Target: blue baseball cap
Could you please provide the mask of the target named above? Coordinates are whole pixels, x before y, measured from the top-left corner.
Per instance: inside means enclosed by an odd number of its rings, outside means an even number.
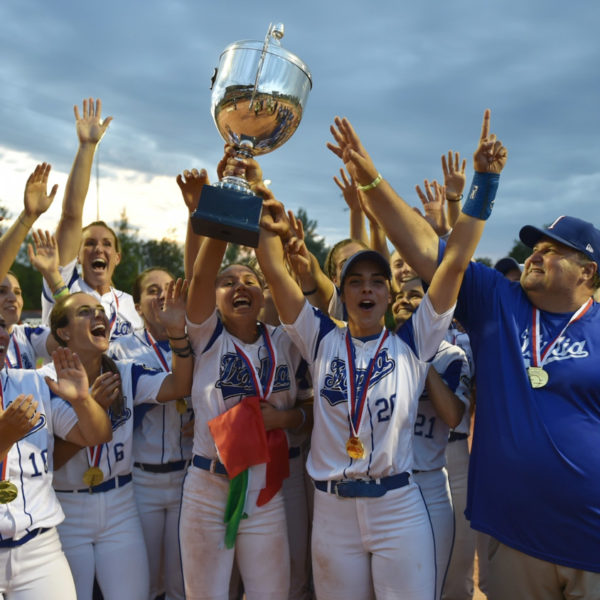
[[[512,270],[518,270],[520,273],[522,270],[521,265],[512,257],[505,257],[495,262],[494,269],[505,275]]]
[[[523,227],[520,231],[519,235],[522,242],[527,246],[531,248],[544,236],[555,240],[584,254],[593,261],[600,267],[600,231],[592,224],[579,218],[567,216],[560,216],[547,228],[542,229],[529,225]]]
[[[363,250],[354,254],[346,260],[343,266],[340,277],[340,289],[343,290],[344,283],[349,271],[352,267],[354,265],[362,261],[371,261],[377,264],[381,267],[383,273],[388,280],[391,280],[391,269],[389,263],[381,253],[373,250]]]

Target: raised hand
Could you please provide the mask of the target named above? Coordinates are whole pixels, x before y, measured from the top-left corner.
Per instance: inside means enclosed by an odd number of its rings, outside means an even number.
[[[330,130],[337,144],[327,143],[327,147],[337,156],[343,160],[345,166],[355,183],[359,185],[368,185],[377,178],[378,172],[374,165],[372,160],[362,144],[359,138],[348,119],[336,117]]]
[[[210,183],[207,173],[205,169],[198,170],[194,168],[190,171],[185,169],[182,174],[177,174],[176,181],[181,191],[183,199],[190,213],[196,210],[201,193],[204,186]]]
[[[100,99],[96,99],[95,104],[93,97],[88,99],[84,99],[82,116],[80,116],[78,105],[74,105],[74,111],[76,122],[76,129],[80,144],[98,144],[104,135],[113,117],[108,117],[103,120],[101,118],[102,104]]]
[[[32,395],[19,394],[4,411],[0,406],[0,438],[3,442],[3,447],[7,442],[11,445],[18,441],[30,431],[38,422],[40,418],[40,412],[37,411],[38,405],[38,401],[34,400]]]
[[[287,242],[291,235],[290,223],[283,204],[275,199],[271,191],[264,186],[257,186],[256,193],[263,197],[263,209],[261,215],[260,226],[269,231],[276,234],[281,238],[283,243]]]
[[[342,192],[345,201],[351,211],[360,210],[361,208],[361,204],[359,198],[359,192],[351,176],[349,180],[344,169],[340,169],[341,181],[337,176],[333,176],[333,180]]]
[[[437,181],[430,182],[424,179],[424,193],[418,185],[415,188],[423,206],[425,214],[424,217],[429,223],[439,236],[445,235],[450,229],[448,222],[445,208],[446,196],[445,186],[439,185]]]
[[[236,148],[230,144],[226,144],[224,154],[217,166],[217,174],[220,180],[226,176],[232,176],[245,178],[250,185],[252,189],[256,186],[263,183],[263,175],[262,170],[257,161],[252,158],[245,158],[238,156]]]
[[[188,287],[188,282],[178,277],[177,281],[170,281],[166,291],[164,303],[160,310],[158,306],[158,299],[154,298],[152,302],[153,306],[153,310],[156,310],[157,319],[161,325],[165,327],[169,335],[177,337],[185,332],[186,298]]]
[[[63,347],[59,347],[52,353],[52,357],[57,375],[57,380],[56,382],[46,376],[45,379],[47,384],[51,391],[73,405],[79,404],[89,397],[89,386],[87,374],[78,356],[68,348]]]
[[[119,398],[120,388],[120,378],[119,374],[108,371],[98,376],[91,387],[91,396],[107,411],[115,401]]]
[[[490,134],[490,121],[491,113],[490,109],[485,109],[483,118],[482,129],[478,146],[473,156],[474,170],[477,172],[485,172],[499,174],[505,166],[508,154],[506,149],[499,140],[497,140],[495,134]]]
[[[57,241],[54,235],[47,231],[37,230],[33,230],[32,234],[35,250],[32,244],[28,244],[27,248],[29,259],[33,267],[38,271],[50,282],[48,275],[58,274],[59,266],[59,257]]]
[[[446,198],[450,201],[460,201],[466,182],[466,158],[460,164],[460,153],[449,150],[446,160],[446,155],[442,155],[441,160],[444,179],[444,184],[446,188]]]
[[[58,189],[57,183],[51,189],[50,195],[47,194],[47,186],[49,174],[51,170],[51,164],[43,163],[37,165],[34,170],[30,175],[26,183],[24,195],[24,207],[26,216],[36,219],[50,207]]]

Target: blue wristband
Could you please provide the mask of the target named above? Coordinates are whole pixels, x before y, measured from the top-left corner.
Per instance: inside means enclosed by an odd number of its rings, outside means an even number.
[[[500,174],[475,172],[473,178],[470,190],[462,209],[462,212],[468,215],[481,220],[487,220],[491,214],[492,208],[499,182]]]

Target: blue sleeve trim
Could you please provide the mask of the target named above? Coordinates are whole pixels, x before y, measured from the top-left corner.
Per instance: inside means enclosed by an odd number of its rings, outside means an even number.
[[[450,388],[452,392],[455,392],[460,382],[460,376],[462,368],[462,361],[458,359],[451,362],[447,367],[444,372],[440,374],[446,385]]]
[[[132,363],[131,367],[132,385],[132,391],[133,397],[132,401],[136,397],[137,391],[137,385],[139,380],[142,376],[147,375],[154,376],[162,373],[162,370],[150,368],[142,364]]]
[[[221,319],[217,316],[217,324],[213,333],[207,344],[203,350],[202,349],[202,354],[206,353],[212,346],[216,341],[222,332],[223,330],[223,325]]]
[[[134,408],[134,418],[133,425],[134,429],[141,426],[144,416],[153,408],[159,407],[155,404],[140,404]]]
[[[414,337],[414,330],[412,320],[412,314],[396,332],[396,336],[397,334],[410,348],[413,353],[417,356],[416,344]]]
[[[317,355],[320,344],[324,337],[330,332],[336,328],[335,323],[326,315],[316,308],[312,307],[313,312],[319,319],[319,331],[316,342],[314,352],[313,361],[315,360]]]

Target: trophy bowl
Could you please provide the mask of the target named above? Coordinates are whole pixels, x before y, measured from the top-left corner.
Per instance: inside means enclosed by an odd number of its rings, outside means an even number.
[[[312,84],[310,70],[298,57],[281,46],[284,29],[282,24],[271,24],[264,42],[249,40],[239,41],[229,45],[223,52],[213,79],[211,103],[211,110],[217,129],[226,142],[234,146],[239,157],[253,157],[271,152],[286,142],[298,128]],[[215,186],[205,186],[200,197],[198,207],[191,217],[195,233],[253,247],[257,247],[262,200],[253,194],[247,181],[243,177],[227,176]]]

